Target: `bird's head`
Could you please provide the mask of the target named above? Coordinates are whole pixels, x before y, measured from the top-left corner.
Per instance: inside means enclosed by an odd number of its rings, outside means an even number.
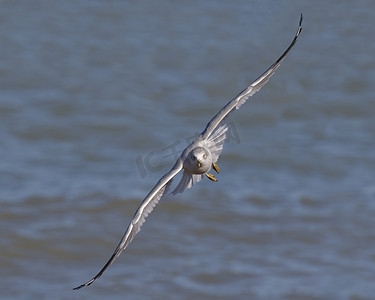
[[[208,171],[210,167],[212,162],[212,158],[210,152],[206,149],[202,147],[197,147],[191,151],[187,159],[185,166],[186,169],[195,174],[202,174]]]

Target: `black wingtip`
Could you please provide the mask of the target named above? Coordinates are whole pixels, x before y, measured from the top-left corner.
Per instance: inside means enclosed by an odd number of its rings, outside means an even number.
[[[78,290],[84,287],[91,285],[96,279],[97,278],[94,278],[89,281],[81,285],[74,288],[72,289],[74,290]]]
[[[77,287],[73,288],[73,290],[77,290],[81,289],[81,288],[86,286],[87,285],[83,284]]]
[[[117,248],[116,250],[108,261],[104,266],[99,272],[99,273],[92,278],[92,279],[85,283],[81,285],[74,288],[72,289],[74,290],[78,290],[82,288],[90,285],[97,279],[101,277],[101,276],[104,272],[113,262],[120,253],[119,249]]]
[[[297,34],[297,36],[301,33],[302,29],[303,14],[301,12],[300,17],[299,24]]]

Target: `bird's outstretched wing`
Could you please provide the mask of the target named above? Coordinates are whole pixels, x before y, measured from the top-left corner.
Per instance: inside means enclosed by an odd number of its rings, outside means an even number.
[[[272,65],[260,76],[237,96],[221,109],[207,125],[206,129],[196,138],[200,140],[208,143],[209,148],[215,152],[215,162],[222,151],[222,145],[225,138],[226,126],[219,127],[218,133],[213,135],[210,140],[211,135],[218,126],[233,109],[238,109],[247,99],[264,86],[285,58],[287,54],[294,45],[302,29],[302,13],[301,15],[297,32],[292,42],[287,49],[276,62]],[[102,275],[105,271],[131,242],[140,229],[146,218],[151,212],[162,196],[166,194],[169,187],[173,179],[183,168],[183,163],[180,157],[173,168],[166,174],[162,177],[142,202],[138,208],[126,231],[110,259],[99,272],[91,280],[73,289],[76,290],[91,284]]]
[[[160,200],[162,196],[166,194],[168,189],[171,184],[174,177],[176,175],[182,170],[183,164],[180,158],[176,163],[172,169],[168,173],[162,177],[142,202],[138,208],[126,231],[114,252],[112,256],[100,271],[92,279],[85,283],[73,289],[76,290],[91,284],[103,274],[104,272],[114,261],[121,253],[131,242],[135,236],[139,231],[146,218]]]
[[[280,65],[285,58],[288,53],[295,44],[302,30],[302,22],[303,18],[301,14],[297,31],[294,38],[289,46],[276,62],[271,65],[268,69],[246,88],[242,91],[232,100],[225,105],[213,118],[207,125],[204,131],[201,133],[200,138],[203,140],[207,140],[216,128],[228,115],[231,112],[235,109],[238,109],[241,105],[245,103],[247,99],[262,88],[268,81],[275,71]]]

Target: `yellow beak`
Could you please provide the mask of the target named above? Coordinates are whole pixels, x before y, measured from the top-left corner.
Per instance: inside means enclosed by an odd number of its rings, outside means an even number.
[[[199,168],[200,166],[201,168],[202,163],[199,159],[197,164]]]

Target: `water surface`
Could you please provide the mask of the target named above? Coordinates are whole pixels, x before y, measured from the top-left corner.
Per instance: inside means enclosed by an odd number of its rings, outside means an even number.
[[[0,158],[0,227],[0,294],[2,299],[289,299],[375,299],[375,115],[374,86],[375,72],[373,35],[375,7],[372,1],[347,2],[253,1],[157,2],[41,1],[0,1],[0,8]],[[70,290],[96,274],[112,253],[137,206],[155,183],[172,165],[176,156],[222,106],[262,72],[283,52],[295,33],[300,12],[304,13],[304,27],[300,40],[270,82],[230,118],[231,135],[219,160],[220,171],[218,184],[205,180],[183,194],[162,200],[132,244],[94,285],[79,291]]]

